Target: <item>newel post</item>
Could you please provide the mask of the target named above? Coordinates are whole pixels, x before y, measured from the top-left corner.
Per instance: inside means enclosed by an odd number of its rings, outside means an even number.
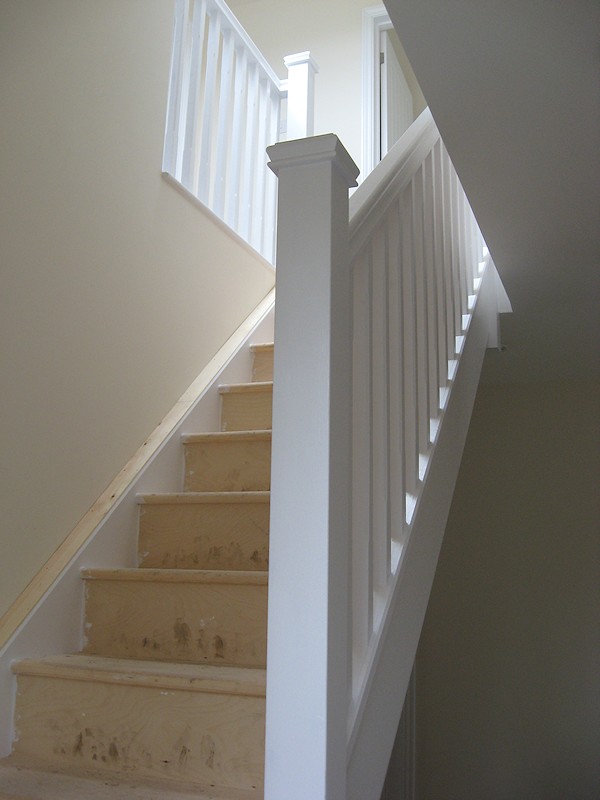
[[[349,589],[351,450],[351,376],[352,354],[351,287],[348,253],[348,188],[355,185],[358,169],[336,136],[330,134],[268,147],[271,168],[279,178],[278,221],[270,545],[269,622],[265,800],[345,800],[349,649]]]
[[[285,56],[284,61],[288,71],[288,82],[287,125],[286,139],[291,140],[312,136],[314,131],[314,82],[315,76],[318,72],[318,66],[308,51]]]

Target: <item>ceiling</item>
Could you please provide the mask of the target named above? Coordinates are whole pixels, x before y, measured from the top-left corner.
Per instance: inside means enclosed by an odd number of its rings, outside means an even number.
[[[512,303],[513,314],[502,317],[504,351],[487,356],[483,379],[488,382],[587,380],[600,377],[600,331],[598,307],[600,288],[600,4],[595,0],[477,0],[386,0],[386,4],[472,205]]]

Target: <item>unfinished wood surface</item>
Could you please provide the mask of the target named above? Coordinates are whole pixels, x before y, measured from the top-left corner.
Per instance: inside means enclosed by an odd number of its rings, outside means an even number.
[[[269,430],[272,426],[272,396],[273,386],[272,382],[252,382],[245,384],[234,384],[224,385],[219,387],[222,402],[221,413],[221,430],[228,431]]]
[[[274,288],[241,325],[206,366],[148,438],[102,494],[7,611],[0,619],[0,648],[4,645],[86,542],[99,525],[109,514],[149,461],[188,412],[215,379],[259,322],[273,306],[275,298]]]
[[[139,565],[148,568],[165,568],[239,570],[266,570],[268,565],[269,493],[246,492],[238,494],[228,494],[191,496],[181,495],[156,495],[147,497],[140,507],[139,534]]]
[[[37,762],[35,766],[21,764],[19,759],[12,757],[0,762],[0,800],[192,800],[260,800],[263,796],[261,791],[226,789],[190,789],[183,786],[176,789],[163,785],[162,781],[135,781],[129,776],[113,776],[95,777],[76,776],[57,771],[54,764]]]
[[[251,345],[251,350],[253,354],[253,362],[252,381],[273,381],[274,344],[270,343],[265,344],[255,344]]]
[[[72,655],[49,656],[42,659],[26,659],[11,666],[15,675],[22,675],[124,685],[146,686],[171,690],[178,688],[182,690],[255,697],[265,697],[266,673],[265,668],[247,668],[190,664],[170,662],[150,662],[142,660],[108,658],[76,654]]]
[[[71,677],[23,673],[18,675],[15,755],[22,759],[50,759],[57,768],[73,771],[95,769],[120,776],[134,773],[137,777],[211,786],[261,790],[264,753],[264,697],[214,693],[181,687],[181,681],[166,687],[164,674],[157,686],[82,679],[75,668]],[[126,674],[127,665],[117,667]]]
[[[266,665],[267,585],[266,572],[230,572],[182,570],[86,570],[85,654],[112,657],[258,667]]]
[[[225,432],[187,436],[182,439],[185,455],[185,469],[184,490],[200,492],[225,491],[257,491],[270,489],[271,441],[271,431],[241,431],[239,432]]]

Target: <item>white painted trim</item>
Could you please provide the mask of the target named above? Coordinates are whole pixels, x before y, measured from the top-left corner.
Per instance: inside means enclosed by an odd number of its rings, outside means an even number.
[[[138,508],[137,495],[181,490],[183,475],[183,454],[180,441],[182,435],[218,429],[220,406],[218,383],[236,383],[250,379],[252,358],[248,343],[273,341],[273,313],[275,294],[274,289],[229,339],[192,384],[165,419],[74,530],[65,544],[41,571],[17,602],[2,619],[4,644],[0,650],[0,757],[10,754],[16,681],[10,669],[11,662],[22,659],[76,652],[81,648],[83,631],[83,589],[80,574],[82,568],[135,566],[137,562],[137,528]]]
[[[371,173],[378,161],[376,154],[378,150],[377,141],[379,134],[380,107],[379,96],[380,75],[377,68],[380,37],[382,31],[393,27],[388,13],[384,5],[367,7],[363,11],[362,46],[362,155],[361,172],[363,179]]]
[[[270,166],[279,177],[278,290],[274,375],[271,486],[268,668],[266,730],[265,800],[342,800],[346,795],[346,726],[349,668],[349,528],[351,481],[351,362],[352,356],[351,283],[347,257],[348,235],[348,187],[355,184],[358,169],[335,135],[328,135],[282,143],[269,148]]]

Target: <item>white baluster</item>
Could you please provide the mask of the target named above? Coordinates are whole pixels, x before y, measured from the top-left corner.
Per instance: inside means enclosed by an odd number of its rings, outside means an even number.
[[[424,261],[426,284],[428,371],[428,413],[430,421],[429,441],[433,442],[434,434],[436,429],[433,422],[438,416],[439,409],[440,385],[438,350],[439,344],[439,325],[437,297],[438,293],[435,260],[435,219],[433,169],[433,151],[427,157],[423,165],[424,189]]]
[[[371,453],[372,463],[372,513],[373,553],[374,625],[377,626],[383,610],[391,571],[390,503],[389,490],[389,375],[388,300],[386,227],[382,224],[374,232],[371,242],[372,299],[371,320],[372,330],[371,369],[372,413],[371,427],[372,435]]]
[[[184,130],[185,110],[183,103],[185,61],[186,57],[185,37],[187,29],[186,22],[189,12],[189,0],[177,0],[175,12],[172,62],[171,67],[168,102],[166,131],[163,156],[163,170],[180,179],[181,175],[178,159],[181,151],[180,142]]]
[[[362,683],[362,672],[365,666],[369,643],[373,628],[373,559],[371,510],[372,506],[371,411],[371,390],[370,359],[372,348],[371,338],[372,280],[370,250],[367,246],[355,261],[353,272],[353,433],[352,460],[353,468],[352,513],[352,676],[353,693]]]
[[[396,570],[401,547],[405,540],[406,508],[406,489],[404,477],[403,429],[404,401],[402,384],[403,364],[402,335],[401,268],[401,255],[399,205],[396,201],[391,207],[386,220],[388,235],[389,268],[388,283],[389,325],[389,389],[390,393],[389,410],[390,414],[389,427],[389,477],[391,499],[390,508],[390,522],[392,542],[392,571]]]
[[[228,198],[226,208],[225,221],[237,231],[239,227],[240,211],[242,192],[242,171],[241,167],[247,110],[247,50],[240,44],[235,49],[235,70],[233,98],[231,162],[229,169],[229,181]]]
[[[240,212],[238,227],[241,236],[249,241],[251,228],[252,202],[257,154],[258,140],[259,73],[258,66],[255,62],[250,62],[248,69],[246,128],[244,136],[242,171]]]
[[[276,211],[277,187],[276,178],[270,170],[266,169],[265,207],[264,228],[263,238],[264,242],[264,249],[263,254],[268,261],[275,262]],[[278,139],[281,101],[279,92],[271,88],[270,96],[269,139],[268,144],[274,144]]]
[[[258,94],[258,114],[257,143],[255,165],[255,174],[253,180],[253,190],[251,199],[252,209],[250,235],[249,240],[258,252],[262,251],[264,223],[265,183],[267,167],[266,147],[273,143],[268,141],[267,130],[269,110],[268,95],[269,89],[266,76],[261,76],[259,81]]]
[[[202,127],[200,149],[200,157],[198,183],[198,197],[205,205],[210,205],[211,197],[212,160],[213,150],[212,144],[213,138],[213,128],[217,107],[215,100],[220,42],[220,20],[219,15],[215,12],[209,15],[209,26],[206,57],[202,119]]]
[[[403,428],[406,490],[408,495],[406,512],[407,522],[410,522],[414,508],[412,503],[416,497],[418,485],[418,446],[417,431],[418,427],[417,404],[416,343],[416,327],[413,238],[413,187],[412,182],[404,191],[401,198],[402,302],[403,334],[403,366],[404,412]]]
[[[423,183],[423,170],[421,166],[413,178],[413,237],[414,271],[415,325],[416,364],[417,386],[416,396],[417,412],[417,442],[419,456],[419,475],[422,479],[424,468],[424,460],[422,456],[426,455],[429,449],[429,400],[428,377],[428,346],[427,297],[425,282],[426,274],[424,262],[424,227],[423,222],[424,206]]]
[[[232,107],[233,75],[233,66],[235,53],[233,32],[230,28],[223,30],[220,75],[220,84],[218,104],[218,118],[216,142],[215,175],[213,209],[219,217],[224,218],[225,212],[226,195],[230,184],[230,176],[227,171],[232,158],[231,147],[231,130],[230,119]]]
[[[202,75],[203,50],[206,24],[206,0],[195,0],[193,7],[193,12],[190,61],[184,148],[182,164],[181,180],[184,186],[192,192],[196,192],[196,154],[199,107],[202,83],[201,79]]]

